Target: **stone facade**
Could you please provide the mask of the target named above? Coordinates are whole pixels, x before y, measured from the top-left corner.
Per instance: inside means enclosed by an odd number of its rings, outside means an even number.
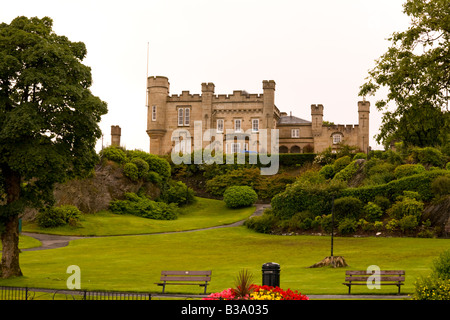
[[[213,140],[203,133],[213,128],[218,134],[214,138],[220,137],[220,141],[213,142],[223,147],[225,153],[249,151],[270,152],[276,149],[276,145],[271,143],[271,136],[275,137],[273,129],[278,129],[279,140],[278,147],[280,153],[320,152],[331,146],[335,150],[343,143],[358,147],[362,152],[367,152],[369,148],[369,123],[370,103],[366,101],[358,101],[359,124],[355,125],[329,125],[323,123],[323,117],[324,109],[323,105],[311,105],[311,121],[304,120],[280,111],[275,104],[275,80],[263,80],[263,94],[252,94],[239,90],[227,95],[223,94],[216,95],[214,91],[215,87],[213,83],[202,83],[202,94],[192,94],[188,91],[184,91],[180,94],[169,95],[169,82],[167,77],[155,76],[148,78],[147,86],[148,94],[148,108],[147,133],[150,138],[150,153],[162,155],[175,151],[186,152],[192,152],[196,146],[204,148],[212,145]],[[264,131],[260,129],[266,129],[268,139],[259,139],[259,134]],[[194,127],[200,125],[201,138]],[[252,137],[257,137],[255,141]]]

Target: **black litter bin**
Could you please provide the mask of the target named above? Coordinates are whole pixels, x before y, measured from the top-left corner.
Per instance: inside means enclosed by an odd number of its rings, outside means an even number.
[[[280,287],[280,265],[277,263],[273,262],[269,262],[262,265],[262,285],[264,285],[276,287]]]

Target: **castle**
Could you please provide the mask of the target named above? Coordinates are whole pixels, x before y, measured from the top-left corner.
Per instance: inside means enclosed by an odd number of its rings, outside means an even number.
[[[195,145],[199,146],[198,137],[194,131],[194,127],[200,124],[202,134],[210,129],[219,134],[224,153],[238,153],[254,150],[258,152],[270,152],[278,149],[279,153],[321,152],[330,146],[333,151],[338,150],[340,143],[358,147],[360,151],[367,152],[369,148],[369,123],[370,103],[366,101],[358,101],[358,106],[359,121],[357,125],[331,125],[323,122],[324,107],[320,104],[311,106],[311,121],[304,120],[280,111],[275,104],[275,80],[263,80],[263,94],[250,94],[244,91],[238,90],[229,95],[221,94],[216,95],[214,91],[215,87],[213,83],[202,83],[202,94],[192,94],[188,91],[184,91],[179,95],[175,94],[169,95],[169,82],[167,77],[159,76],[153,76],[147,78],[148,104],[147,133],[150,138],[150,153],[162,155],[174,152],[189,153],[193,151]],[[256,147],[249,145],[249,136],[266,131],[268,137],[264,143],[256,139]],[[201,138],[200,147],[204,148],[211,144],[211,140]],[[278,129],[278,144],[273,140],[274,130],[270,129]]]

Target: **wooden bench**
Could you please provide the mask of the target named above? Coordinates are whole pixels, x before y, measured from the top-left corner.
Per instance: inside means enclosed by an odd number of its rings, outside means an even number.
[[[375,271],[370,272],[363,270],[365,271],[346,271],[345,283],[342,284],[348,286],[349,290],[348,294],[351,294],[351,285],[368,285],[367,281],[368,281],[370,276],[372,281],[374,278],[372,277],[379,275],[379,283],[376,284],[385,285],[394,285],[398,287],[398,294],[400,294],[401,285],[403,285],[405,280],[405,270],[381,270],[375,275]],[[369,281],[369,284],[375,284]]]
[[[207,271],[161,271],[160,283],[154,283],[163,287],[162,292],[164,294],[166,285],[198,285],[204,288],[204,294],[206,294],[207,284],[208,286],[208,281],[211,281],[211,277],[212,271],[211,270]]]

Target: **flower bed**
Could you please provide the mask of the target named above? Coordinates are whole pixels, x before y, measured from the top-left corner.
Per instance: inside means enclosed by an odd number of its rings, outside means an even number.
[[[303,295],[296,290],[294,291],[290,289],[284,290],[278,287],[266,286],[252,285],[250,291],[251,293],[246,295],[243,297],[238,296],[235,289],[231,288],[226,289],[221,292],[211,294],[202,300],[310,300],[306,295]]]

